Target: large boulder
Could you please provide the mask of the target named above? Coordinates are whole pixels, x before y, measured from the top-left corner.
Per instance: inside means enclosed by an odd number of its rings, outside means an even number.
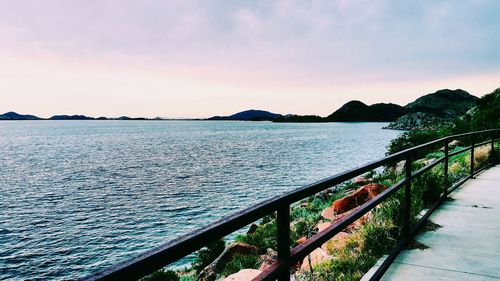
[[[261,270],[251,269],[243,269],[235,273],[230,275],[223,279],[223,281],[249,281],[253,279],[263,272]]]
[[[333,210],[332,210],[334,214],[340,214],[348,211],[363,204],[369,200],[375,197],[386,189],[387,187],[383,185],[376,183],[372,183],[363,186],[356,190],[351,194],[333,202],[332,206]]]

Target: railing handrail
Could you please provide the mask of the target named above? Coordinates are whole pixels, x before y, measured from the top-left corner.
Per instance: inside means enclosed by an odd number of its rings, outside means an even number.
[[[283,205],[288,209],[291,204],[379,167],[405,159],[424,148],[444,142],[446,146],[446,156],[439,159],[411,175],[415,176],[424,172],[443,161],[448,159],[448,143],[450,139],[489,133],[498,133],[500,129],[491,129],[448,136],[406,149],[360,166],[334,175],[274,197],[223,218],[205,227],[196,230],[145,252],[131,259],[124,261],[86,277],[81,280],[136,280],[180,259],[205,246],[216,239],[223,237],[273,212],[278,211],[278,221],[289,220],[289,211],[287,216],[281,218],[279,209],[283,210]],[[310,238],[307,242],[292,249],[285,256],[285,260],[282,260],[278,250],[279,260],[255,280],[268,280],[279,277],[279,272],[314,249],[324,240],[332,237],[358,218],[365,214],[391,194],[398,190],[406,183],[407,179],[405,178],[362,206],[344,219],[332,225],[323,231]],[[278,249],[290,248],[287,241],[278,237]],[[493,135],[492,142],[496,140]],[[475,144],[471,144],[472,150]]]

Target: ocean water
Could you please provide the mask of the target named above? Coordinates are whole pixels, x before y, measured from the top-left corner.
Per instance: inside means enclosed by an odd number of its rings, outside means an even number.
[[[194,121],[0,121],[0,280],[70,280],[84,276],[165,242],[260,201],[342,171],[384,156],[388,143],[400,132],[380,129],[386,124],[378,123],[275,124],[270,122]]]

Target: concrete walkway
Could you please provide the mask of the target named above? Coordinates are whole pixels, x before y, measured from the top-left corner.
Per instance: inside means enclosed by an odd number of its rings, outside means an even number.
[[[381,280],[500,280],[500,164],[477,175],[475,179],[471,179],[451,194],[452,201],[446,201],[431,215],[430,220],[442,227],[434,231],[428,231],[417,235],[416,240],[430,247],[424,250],[403,250]]]

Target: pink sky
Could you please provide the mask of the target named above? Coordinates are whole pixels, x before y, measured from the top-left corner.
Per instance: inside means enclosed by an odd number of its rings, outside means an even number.
[[[379,102],[392,102],[404,105],[422,95],[444,88],[461,88],[479,97],[500,87],[500,56],[498,51],[500,18],[492,11],[499,11],[499,1],[428,1],[415,3],[403,1],[260,1],[244,2],[222,1],[214,3],[191,1],[55,1],[0,2],[0,112],[13,111],[48,117],[55,114],[83,114],[92,116],[201,117],[229,114],[252,108],[284,113],[328,115],[348,100],[357,99],[369,104]]]

